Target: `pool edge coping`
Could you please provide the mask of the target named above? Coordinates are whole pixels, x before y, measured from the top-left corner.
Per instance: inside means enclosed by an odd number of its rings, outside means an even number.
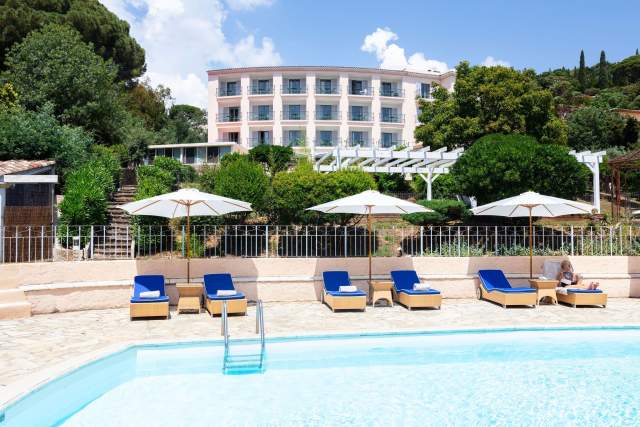
[[[93,351],[56,364],[50,367],[39,370],[5,386],[0,392],[0,414],[4,414],[8,408],[30,394],[36,392],[50,383],[58,379],[71,374],[75,371],[104,359],[137,347],[142,348],[155,348],[169,346],[184,346],[196,344],[203,345],[222,345],[225,341],[221,338],[183,339],[175,340],[157,339],[125,341],[108,345]],[[530,325],[468,328],[470,327],[451,328],[415,329],[380,331],[365,331],[330,333],[320,334],[316,333],[292,335],[288,334],[273,335],[266,338],[267,343],[279,343],[303,341],[315,341],[329,339],[348,339],[374,337],[412,336],[427,335],[445,335],[523,332],[576,331],[621,330],[640,330],[640,323],[616,324],[556,325],[552,326]],[[241,344],[255,343],[258,338],[243,337],[232,340]]]

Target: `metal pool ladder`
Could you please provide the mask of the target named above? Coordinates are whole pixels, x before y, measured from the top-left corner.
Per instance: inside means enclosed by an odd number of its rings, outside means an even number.
[[[257,300],[256,305],[256,333],[259,337],[259,353],[242,353],[232,354],[230,347],[231,342],[229,338],[228,325],[227,301],[223,301],[221,332],[224,337],[224,347],[223,374],[236,375],[258,373],[264,373],[265,351],[264,312],[262,300]]]

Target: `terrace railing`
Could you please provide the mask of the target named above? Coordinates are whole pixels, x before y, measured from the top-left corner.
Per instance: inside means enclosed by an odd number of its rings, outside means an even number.
[[[0,261],[4,263],[54,261],[186,257],[186,227],[156,226],[19,226],[0,228],[2,244],[0,248]],[[367,257],[367,232],[364,226],[213,225],[209,226],[191,226],[191,254],[192,258],[226,257]],[[500,256],[529,255],[528,226],[424,226],[388,227],[374,226],[373,233],[373,256]],[[533,228],[534,254],[539,255],[589,255],[600,256],[623,255],[640,255],[640,226],[604,226],[592,227],[546,226]]]

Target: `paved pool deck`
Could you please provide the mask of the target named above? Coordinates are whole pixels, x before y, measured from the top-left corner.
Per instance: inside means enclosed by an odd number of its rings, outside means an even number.
[[[0,403],[31,384],[37,384],[73,367],[134,343],[221,339],[221,320],[210,316],[203,311],[199,314],[177,314],[173,309],[171,319],[130,320],[128,309],[119,309],[84,311],[41,315],[19,320],[0,321]],[[562,305],[541,305],[536,308],[503,308],[488,302],[469,299],[444,299],[441,310],[408,310],[401,306],[367,308],[366,312],[333,312],[321,303],[264,303],[265,329],[267,336],[281,336],[373,332],[435,330],[479,328],[640,325],[640,299],[610,298],[608,308],[573,308]],[[255,307],[249,306],[248,316],[230,317],[229,328],[231,338],[255,337]],[[58,372],[51,369],[59,365]]]

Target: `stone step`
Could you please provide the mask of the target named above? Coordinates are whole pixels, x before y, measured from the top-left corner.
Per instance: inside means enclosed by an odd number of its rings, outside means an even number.
[[[31,303],[24,301],[26,302],[4,303],[0,303],[0,320],[18,319],[32,316],[31,315]]]
[[[5,290],[0,290],[0,304],[5,303],[23,302],[26,301],[26,297],[24,293],[21,289],[7,289]]]

